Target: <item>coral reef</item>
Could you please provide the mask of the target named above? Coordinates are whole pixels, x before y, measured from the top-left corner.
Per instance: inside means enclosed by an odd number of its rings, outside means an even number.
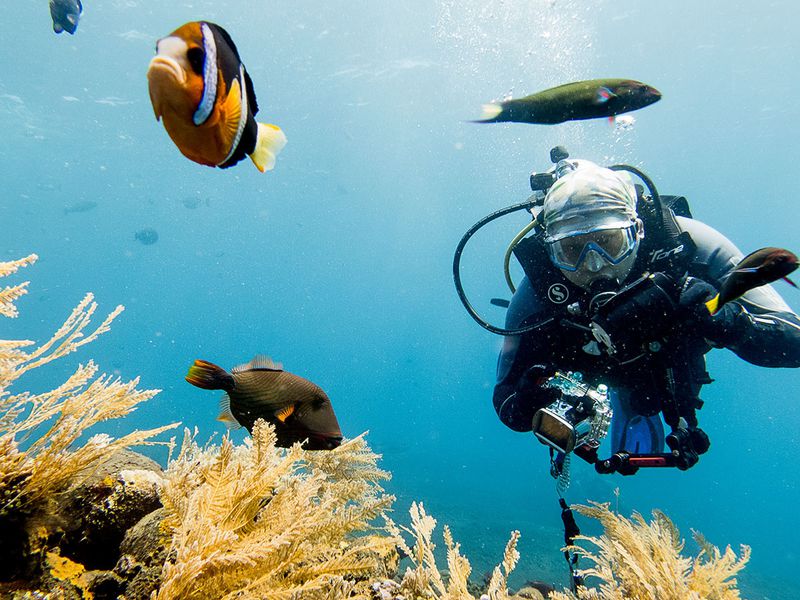
[[[0,528],[4,533],[4,542],[0,551],[0,582],[13,582],[16,578],[31,579],[43,574],[48,553],[61,555],[66,511],[58,505],[90,478],[110,456],[130,446],[152,443],[153,437],[176,426],[169,425],[146,431],[136,431],[116,439],[98,432],[79,445],[79,440],[98,423],[127,416],[139,404],[154,396],[158,390],[137,390],[138,379],[126,383],[103,374],[97,376],[98,368],[92,361],[78,367],[66,381],[49,391],[37,394],[28,392],[12,393],[11,388],[25,373],[68,355],[107,332],[112,322],[124,309],[119,305],[97,327],[90,328],[97,305],[88,293],[48,341],[38,346],[30,340],[0,340]],[[0,289],[0,313],[11,318],[18,316],[14,302],[27,292],[28,282]],[[36,254],[17,261],[0,263],[0,277],[9,275],[37,260]]]
[[[411,528],[399,527],[389,520],[389,529],[397,540],[400,547],[413,563],[413,568],[408,567],[399,585],[390,597],[399,598],[433,598],[441,600],[472,600],[476,599],[469,591],[469,576],[472,570],[469,561],[460,554],[460,545],[453,540],[449,527],[443,527],[443,535],[446,547],[447,570],[449,574],[446,583],[436,563],[432,535],[436,525],[436,520],[426,513],[422,504],[413,503],[410,510]],[[507,586],[507,578],[519,559],[519,554],[516,548],[520,533],[514,530],[506,547],[502,563],[494,569],[485,596],[493,600],[502,600],[510,598]],[[402,536],[401,529],[415,538],[413,548],[407,545]]]
[[[202,598],[334,598],[365,595],[369,576],[386,571],[385,563],[396,552],[393,538],[373,533],[370,523],[390,507],[394,497],[384,494],[379,483],[389,475],[376,467],[377,455],[370,452],[362,436],[348,441],[337,449],[323,453],[302,450],[298,444],[283,452],[276,448],[274,428],[259,419],[246,445],[236,447],[226,437],[219,448],[200,449],[187,431],[179,457],[168,466],[160,496],[168,515],[163,523],[173,532],[168,561],[164,564],[163,581],[157,595],[158,600]]]
[[[578,546],[571,547],[595,566],[581,571],[582,576],[600,580],[599,589],[578,588],[577,598],[584,600],[734,600],[740,598],[735,575],[743,569],[750,556],[750,548],[742,545],[739,558],[728,546],[723,553],[711,545],[698,533],[693,534],[701,549],[697,557],[691,558],[682,555],[684,544],[676,527],[663,513],[654,510],[653,518],[649,523],[638,513],[627,519],[611,511],[607,504],[593,503],[589,506],[575,507],[581,514],[598,520],[604,528],[604,534],[598,537],[577,536],[576,541],[582,540],[596,547],[597,552]],[[570,600],[577,596],[565,593],[553,593],[552,600]]]
[[[14,598],[162,600],[221,599],[503,600],[542,599],[549,590],[532,583],[512,594],[507,579],[519,560],[517,531],[512,531],[502,559],[482,587],[470,580],[471,566],[446,525],[443,529],[445,569],[439,568],[433,534],[437,523],[420,502],[411,504],[409,526],[399,526],[386,516],[395,500],[381,486],[391,475],[380,469],[362,434],[331,451],[307,451],[299,446],[278,449],[274,427],[259,419],[249,439],[237,446],[226,436],[219,445],[200,446],[188,428],[176,457],[163,469],[154,461],[128,450],[130,446],[161,443],[152,439],[178,424],[128,434],[116,439],[90,430],[102,422],[124,417],[158,390],[138,391],[138,379],[125,383],[98,373],[93,361],[79,367],[64,383],[43,394],[9,391],[24,373],[67,355],[104,334],[123,307],[117,307],[96,328],[89,328],[97,306],[89,293],[47,343],[28,351],[33,341],[0,339],[0,548],[0,597]],[[702,551],[693,559],[682,556],[683,544],[674,525],[660,512],[648,523],[639,514],[627,519],[610,511],[607,505],[578,506],[578,511],[602,523],[604,534],[576,539],[595,548],[571,547],[593,565],[581,573],[594,587],[549,594],[555,600],[684,600],[733,600],[739,598],[735,577],[750,557],[746,546],[737,557],[728,547],[723,553],[695,534]],[[15,301],[26,293],[28,282],[0,289],[0,315],[16,317]],[[0,265],[1,278],[37,260],[35,255]],[[405,572],[400,576],[400,560],[407,560]]]

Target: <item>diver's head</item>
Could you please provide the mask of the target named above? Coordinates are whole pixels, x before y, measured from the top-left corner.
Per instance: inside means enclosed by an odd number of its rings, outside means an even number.
[[[574,168],[563,175],[552,185],[544,200],[542,215],[546,243],[551,260],[572,283],[586,289],[603,280],[619,285],[628,277],[635,261],[639,243],[643,236],[643,225],[636,212],[636,190],[627,175],[604,168],[588,161],[573,161]]]

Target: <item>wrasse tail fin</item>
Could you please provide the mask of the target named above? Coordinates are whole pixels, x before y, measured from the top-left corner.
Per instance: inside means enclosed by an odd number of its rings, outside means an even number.
[[[258,129],[256,148],[250,156],[251,159],[261,173],[274,168],[276,157],[287,143],[287,138],[281,129],[275,125],[261,123],[257,123]]]
[[[204,389],[215,390],[219,389],[226,390],[231,390],[234,386],[234,381],[233,376],[222,368],[212,363],[197,359],[194,362],[185,378],[187,382],[197,387]]]
[[[719,293],[712,298],[713,299],[708,300],[705,304],[710,314],[712,315],[716,314],[719,310],[720,306],[719,305]]]
[[[482,115],[477,119],[470,122],[477,123],[488,123],[495,122],[497,118],[504,110],[503,106],[499,103],[488,103],[482,105]]]

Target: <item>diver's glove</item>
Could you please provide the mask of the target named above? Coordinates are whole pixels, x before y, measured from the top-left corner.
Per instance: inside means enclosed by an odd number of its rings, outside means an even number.
[[[670,449],[675,460],[675,466],[681,470],[687,470],[696,464],[699,460],[699,456],[707,452],[710,447],[710,441],[708,435],[702,430],[698,428],[677,427],[667,436],[665,441]]]
[[[662,273],[654,273],[636,281],[625,288],[599,307],[592,320],[591,328],[595,338],[606,351],[620,360],[629,360],[647,351],[649,344],[662,338],[674,328],[674,321],[678,306],[678,286],[673,279]]]
[[[546,406],[553,402],[561,395],[558,389],[545,386],[549,378],[554,375],[556,369],[540,364],[536,364],[528,368],[520,378],[516,386],[516,395],[527,403],[536,410]]]
[[[743,308],[737,303],[726,303],[713,317],[704,303],[717,295],[717,290],[710,284],[700,279],[693,277],[686,277],[681,288],[679,300],[680,312],[679,316],[683,321],[688,330],[699,335],[716,347],[724,347],[734,343],[740,338],[741,332],[738,325]]]
[[[560,393],[557,389],[543,386],[555,372],[554,368],[538,364],[530,367],[520,376],[511,394],[504,392],[500,397],[496,395],[494,400],[495,408],[500,419],[505,425],[515,431],[531,431],[531,425],[533,417],[537,410],[548,405],[558,398]]]

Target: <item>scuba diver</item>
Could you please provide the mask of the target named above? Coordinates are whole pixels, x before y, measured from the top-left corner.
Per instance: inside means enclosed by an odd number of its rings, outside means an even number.
[[[705,432],[699,427],[696,411],[701,408],[700,387],[712,381],[705,368],[705,354],[713,348],[728,348],[749,363],[767,367],[800,367],[800,319],[770,285],[757,287],[726,303],[714,313],[706,305],[743,257],[735,245],[716,230],[692,218],[685,197],[659,195],[651,180],[638,169],[623,164],[605,168],[584,160],[572,160],[562,147],[551,150],[552,170],[530,176],[534,195],[529,201],[491,215],[468,231],[456,252],[454,271],[457,290],[468,311],[487,329],[504,336],[492,402],[501,421],[514,431],[532,432],[551,449],[552,473],[557,477],[563,458],[571,453],[595,465],[597,472],[631,475],[643,467],[691,468],[711,445]],[[534,221],[513,241],[506,259],[512,251],[526,273],[509,303],[493,299],[494,304],[508,305],[505,328],[493,327],[479,318],[464,296],[459,274],[460,254],[467,239],[488,221],[523,207],[531,212]],[[601,460],[596,452],[610,425],[611,458]],[[631,174],[638,176],[646,186],[635,184]]]

